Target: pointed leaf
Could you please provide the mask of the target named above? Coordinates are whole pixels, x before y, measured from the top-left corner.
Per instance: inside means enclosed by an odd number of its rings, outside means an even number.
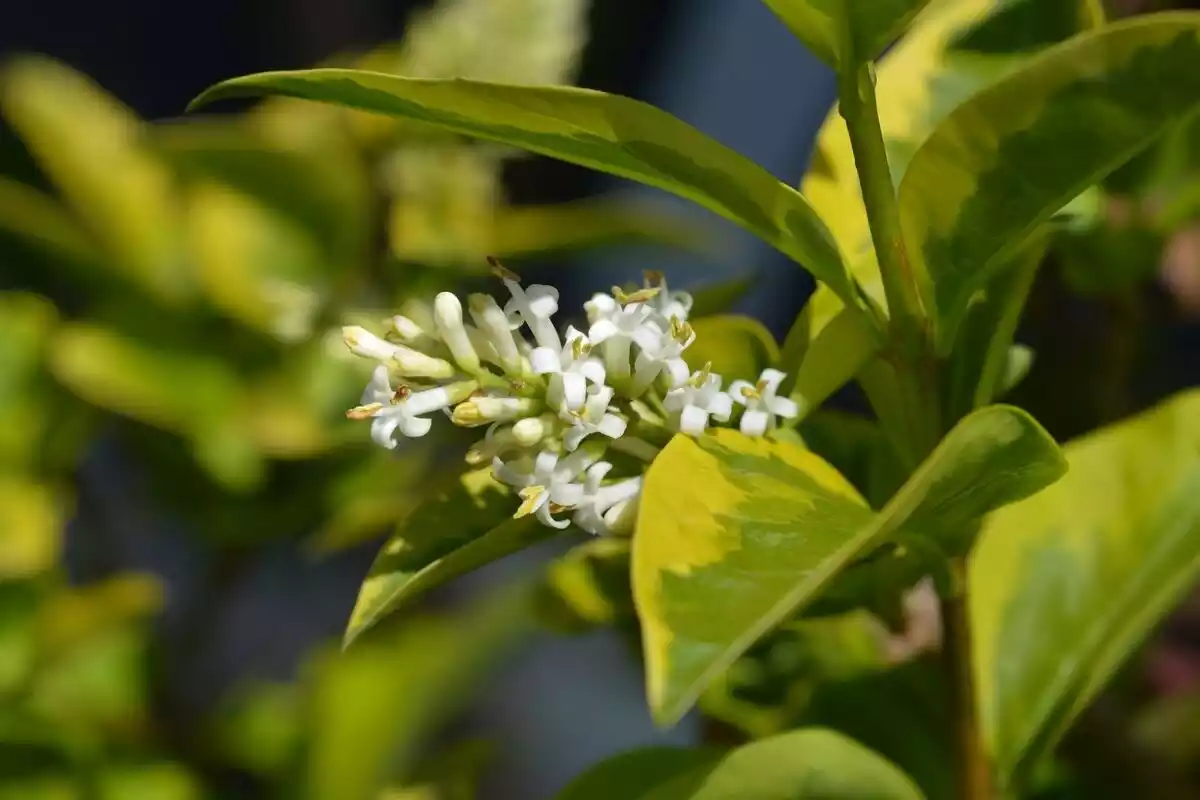
[[[832,67],[853,68],[855,64],[873,59],[894,40],[928,0],[763,0],[814,54]]]
[[[645,183],[687,198],[745,227],[803,265],[850,303],[856,302],[846,272],[826,228],[801,195],[749,160],[709,138],[669,114],[639,101],[589,90],[566,87],[523,87],[462,80],[420,80],[352,70],[323,69],[306,71],[265,73],[233,79],[212,87],[193,102],[193,107],[222,98],[275,94],[328,102],[418,121],[452,132],[511,145]]]
[[[695,440],[677,435],[648,469],[633,546],[632,565],[634,597],[643,632],[649,702],[658,721],[671,723],[685,712],[705,686],[762,635],[818,595],[843,569],[904,528],[926,535],[957,534],[990,510],[1033,493],[1059,477],[1064,467],[1055,444],[1028,414],[1009,407],[993,406],[970,415],[956,426],[879,514],[872,513],[850,483],[817,455],[794,444],[746,437],[725,429]]]
[[[995,268],[1018,249],[1039,226],[1084,189],[1117,168],[1174,125],[1200,110],[1200,13],[1166,13],[1139,17],[1075,37],[1030,59],[1021,68],[959,106],[935,130],[913,157],[899,189],[901,214],[913,258],[923,258],[934,284],[927,304],[937,312],[939,347],[947,352],[972,294]]]
[[[733,306],[744,296],[751,286],[753,281],[752,277],[747,276],[724,282],[713,284],[706,284],[691,292],[693,299],[693,305],[690,312],[690,318],[694,319],[730,311]]]
[[[492,478],[489,468],[455,476],[433,491],[432,496],[399,521],[395,531],[381,550],[361,588],[344,636],[345,647],[385,617],[430,590],[461,574],[471,571],[551,536],[557,531],[530,519],[510,520],[516,505],[507,489]]]
[[[1065,449],[1070,468],[1066,478],[1045,492],[988,518],[972,557],[970,576],[979,699],[985,735],[1001,773],[1020,777],[1051,748],[1068,723],[1087,705],[1131,652],[1169,612],[1200,574],[1200,390],[1178,395],[1147,413],[1069,443]]]

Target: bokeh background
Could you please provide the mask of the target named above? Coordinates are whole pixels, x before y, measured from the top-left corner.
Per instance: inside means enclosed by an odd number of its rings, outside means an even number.
[[[481,256],[506,248],[528,273],[559,285],[569,306],[644,269],[664,270],[674,285],[732,284],[743,290],[736,308],[762,319],[781,338],[813,287],[804,272],[764,245],[682,202],[546,159],[506,158],[421,141],[390,153],[397,133],[359,119],[333,124],[295,104],[222,109],[237,124],[206,126],[180,117],[200,89],[244,72],[305,67],[396,41],[426,4],[399,0],[210,0],[204,4],[11,2],[0,11],[0,53],[6,62],[24,65],[7,75],[0,100],[0,797],[73,797],[56,778],[81,769],[103,787],[104,797],[333,797],[305,781],[331,786],[357,763],[343,750],[373,729],[354,720],[355,703],[385,707],[388,694],[370,676],[395,680],[401,693],[426,691],[404,664],[436,659],[435,645],[459,655],[487,648],[480,620],[502,633],[508,623],[485,617],[497,590],[541,568],[566,546],[559,542],[492,566],[436,597],[431,610],[465,609],[466,622],[430,619],[432,640],[399,624],[381,662],[337,669],[331,656],[388,523],[416,502],[453,442],[435,442],[392,460],[366,446],[365,433],[340,413],[354,402],[365,377],[324,333],[406,297],[485,279]],[[1143,181],[1136,169],[1113,180],[1110,218],[1063,250],[1061,269],[1043,271],[1020,336],[1039,356],[1017,398],[1064,440],[1200,381],[1200,232],[1182,222],[1168,237],[1139,226]],[[572,81],[659,105],[793,182],[804,172],[816,133],[835,95],[830,73],[761,4],[726,0],[594,0],[575,34],[583,48]],[[655,731],[644,708],[641,674],[622,636],[604,629],[569,637],[522,631],[521,645],[455,691],[450,724],[412,727],[435,730],[436,745],[482,738],[494,743],[480,775],[480,797],[547,798],[581,769],[611,753],[649,742],[691,742],[709,734],[691,717],[673,731]],[[1200,628],[1185,608],[1139,661],[1143,686],[1172,695],[1196,690]],[[1134,282],[1080,285],[1078,264],[1135,257],[1143,266]],[[118,99],[153,130],[146,154],[130,154],[106,142],[147,134],[125,129],[96,96]],[[580,236],[561,217],[496,212],[574,207]],[[96,234],[133,204],[125,239]],[[176,273],[145,269],[156,246],[173,255]],[[295,764],[320,761],[327,777],[298,777]],[[8,62],[20,54],[44,54],[59,62]],[[498,71],[530,54],[495,55]],[[591,214],[602,209],[649,209],[645,214]],[[1112,3],[1116,12],[1138,11],[1136,3]],[[860,409],[852,392],[836,401]]]

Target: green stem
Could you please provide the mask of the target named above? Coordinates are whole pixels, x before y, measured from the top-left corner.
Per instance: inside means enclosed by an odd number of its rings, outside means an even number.
[[[878,113],[872,65],[868,63],[842,73],[839,78],[839,109],[847,125],[864,204],[888,305],[890,345],[883,356],[892,363],[896,377],[895,387],[907,429],[908,450],[920,459],[935,447],[940,431],[939,389],[930,317],[924,303],[921,287],[926,283],[909,257],[900,221],[900,214]]]
[[[892,325],[902,340],[922,347],[927,336],[928,318],[923,302],[918,277],[909,258],[902,231],[898,205],[878,114],[872,65],[865,64],[853,70],[844,71],[839,80],[839,110],[847,125],[869,225],[880,268]]]
[[[981,737],[973,665],[966,561],[961,557],[950,561],[953,584],[952,591],[941,596],[940,606],[943,630],[942,652],[951,689],[951,707],[954,723],[954,731],[957,797],[961,800],[991,800],[994,796],[991,771]]]

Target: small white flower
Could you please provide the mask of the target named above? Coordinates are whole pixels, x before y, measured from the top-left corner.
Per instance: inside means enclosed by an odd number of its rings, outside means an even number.
[[[690,325],[676,317],[670,320],[669,329],[658,338],[653,347],[643,347],[638,354],[635,363],[634,380],[630,392],[631,396],[637,397],[644,393],[661,374],[667,375],[670,388],[674,389],[682,385],[688,378],[689,368],[682,356],[683,351],[695,341],[695,333]]]
[[[602,535],[616,533],[628,516],[627,511],[636,501],[641,491],[642,479],[639,475],[610,485],[601,485],[612,466],[609,462],[601,461],[592,465],[587,471],[583,486],[583,495],[576,505],[572,520],[580,528],[594,535]]]
[[[690,293],[683,291],[672,292],[668,290],[666,279],[660,272],[647,273],[647,283],[660,291],[647,303],[656,315],[655,321],[664,328],[669,326],[672,319],[677,319],[683,322],[687,322],[693,303],[693,299]]]
[[[587,436],[597,433],[612,439],[620,438],[627,429],[626,419],[608,412],[615,391],[609,386],[593,385],[588,390],[586,400],[581,410],[564,412],[560,417],[571,423],[571,427],[563,433],[563,445],[569,451],[574,451]]]
[[[519,372],[520,357],[510,320],[491,295],[481,294],[471,294],[468,299],[469,308],[472,319],[485,336],[488,345],[495,352],[500,366],[510,373]]]
[[[431,338],[428,332],[409,317],[398,313],[389,320],[391,333],[403,343],[413,345],[429,341]]]
[[[434,308],[434,320],[439,335],[446,345],[460,368],[468,372],[475,372],[480,368],[479,358],[464,325],[461,301],[451,292],[441,292],[435,297]]]
[[[709,423],[710,417],[722,422],[729,421],[732,411],[732,398],[721,390],[722,376],[709,372],[706,366],[704,370],[696,371],[684,385],[667,393],[664,399],[664,407],[673,414],[673,419],[679,431],[687,435],[696,436],[703,434]]]
[[[784,373],[774,369],[766,369],[761,373],[759,381],[754,386],[745,381],[734,381],[730,386],[729,393],[734,401],[746,407],[740,422],[740,432],[750,436],[760,436],[776,425],[775,417],[793,418],[798,415],[799,409],[796,403],[788,398],[777,396],[778,387],[785,377]]]
[[[543,347],[535,348],[530,355],[530,363],[535,374],[551,374],[548,396],[549,403],[559,410],[578,410],[585,402],[588,382],[604,385],[606,375],[604,365],[599,359],[591,355],[591,344],[581,331],[569,326],[566,331],[566,344],[560,350]]]
[[[475,382],[469,381],[413,392],[404,387],[393,390],[390,382],[387,367],[380,365],[375,370],[358,407],[347,412],[347,416],[354,419],[372,419],[371,435],[376,442],[385,448],[393,449],[398,445],[395,436],[397,431],[406,437],[417,438],[425,435],[430,429],[433,422],[424,415],[444,409],[468,396],[476,387]]]
[[[518,488],[522,503],[513,517],[519,518],[534,513],[543,524],[561,529],[570,525],[569,520],[554,518],[553,514],[578,504],[584,497],[584,487],[575,480],[598,458],[593,450],[581,449],[561,459],[552,451],[542,451],[530,464],[528,458],[515,462],[503,462],[498,458],[493,460],[493,472],[497,480]]]
[[[543,285],[532,285],[525,289],[514,278],[504,277],[503,282],[513,296],[503,309],[511,324],[519,324],[523,322],[529,329],[538,346],[558,350],[562,345],[551,317],[558,311],[559,292],[555,288]]]
[[[614,313],[593,323],[588,332],[588,337],[594,346],[603,345],[607,373],[610,378],[626,378],[630,376],[630,358],[631,346],[636,343],[641,349],[654,349],[663,335],[663,330],[653,323],[651,309],[641,303],[630,303]]]
[[[584,303],[585,310],[589,324],[593,325],[602,320],[608,320],[621,310],[621,306],[611,294],[603,293],[595,293],[592,298]]]
[[[455,373],[454,367],[444,360],[431,357],[405,346],[387,341],[358,326],[345,326],[342,331],[343,340],[350,350],[357,355],[379,361],[394,367],[404,377],[441,379],[451,378]]]

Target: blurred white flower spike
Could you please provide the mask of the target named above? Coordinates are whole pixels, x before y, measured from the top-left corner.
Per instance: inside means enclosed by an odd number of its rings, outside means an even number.
[[[440,292],[431,306],[411,303],[388,321],[382,338],[360,327],[345,327],[342,337],[353,354],[378,362],[360,405],[346,413],[351,419],[371,419],[371,437],[383,447],[396,448],[399,437],[420,437],[432,430],[432,412],[442,411],[452,424],[465,428],[486,427],[485,435],[465,455],[468,465],[491,464],[497,480],[512,487],[520,499],[514,517],[531,516],[552,528],[575,526],[594,535],[622,535],[630,533],[646,468],[672,435],[702,436],[713,424],[737,424],[743,434],[761,437],[798,413],[795,402],[776,394],[785,374],[766,369],[756,384],[736,380],[727,388],[709,366],[691,373],[684,356],[698,336],[688,320],[693,300],[687,292],[669,291],[662,274],[648,272],[643,288],[594,295],[583,307],[588,332],[567,325],[561,332],[553,320],[559,309],[559,291],[547,285],[523,285],[516,274],[491,258],[492,271],[502,282],[510,298],[502,304],[488,294],[470,294],[466,307],[454,293]]]

